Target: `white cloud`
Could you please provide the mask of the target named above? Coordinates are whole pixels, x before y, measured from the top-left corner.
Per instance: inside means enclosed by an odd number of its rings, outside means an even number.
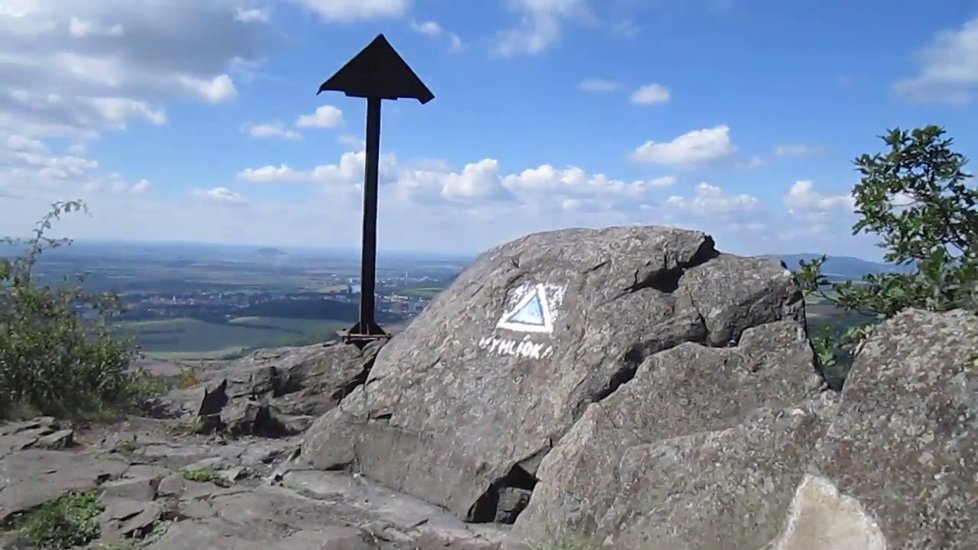
[[[466,164],[458,172],[443,161],[427,161],[401,165],[393,155],[382,155],[381,182],[395,197],[398,204],[411,205],[460,204],[482,210],[495,203],[546,205],[555,201],[575,210],[588,209],[593,212],[634,209],[635,205],[653,200],[652,196],[675,183],[675,177],[667,176],[645,180],[626,181],[611,178],[599,173],[589,173],[581,168],[572,166],[560,169],[548,164],[511,174],[502,174],[497,159],[488,158]],[[283,164],[244,169],[237,175],[240,179],[256,183],[276,183],[293,182],[328,186],[332,189],[357,189],[363,180],[364,152],[345,153],[337,164],[320,165],[305,171]]]
[[[396,18],[405,15],[410,5],[409,0],[291,0],[294,2],[305,6],[313,11],[326,21],[349,22],[379,18]]]
[[[109,26],[103,26],[96,22],[78,18],[73,16],[69,22],[69,33],[73,36],[79,38],[84,38],[94,36],[120,36],[125,32],[121,25],[117,24]]]
[[[784,144],[776,146],[775,150],[775,154],[782,157],[789,156],[793,156],[808,157],[821,155],[825,153],[826,149],[823,147],[801,144]]]
[[[320,165],[308,170],[297,170],[283,163],[277,166],[269,165],[257,168],[246,168],[238,173],[238,178],[247,181],[255,183],[299,183],[342,184],[359,185],[363,180],[365,155],[364,151],[344,153],[337,164]],[[396,158],[389,154],[382,154],[380,160],[380,177],[387,179],[396,169]]]
[[[291,168],[284,163],[277,166],[268,165],[258,168],[247,168],[238,173],[238,177],[243,180],[260,183],[275,182],[294,182],[308,180],[310,176],[305,173]]]
[[[163,105],[172,98],[187,97],[213,102],[232,100],[238,92],[230,75],[233,65],[261,60],[268,31],[263,26],[244,23],[236,19],[238,0],[217,0],[174,4],[168,0],[143,0],[134,3],[122,0],[75,0],[69,3],[41,1],[2,2],[0,9],[0,81],[9,84],[0,89],[0,129],[8,128],[28,137],[63,137],[88,140],[106,130],[125,128],[134,119],[159,124],[166,120]]]
[[[143,193],[149,190],[152,186],[151,181],[143,179],[133,185],[130,189],[131,192],[136,193]]]
[[[507,196],[502,187],[498,169],[498,162],[494,159],[484,159],[478,162],[467,164],[460,173],[448,173],[442,175],[442,196],[449,199],[466,200],[503,198]]]
[[[721,125],[711,128],[695,130],[679,136],[668,142],[660,142],[648,141],[636,148],[631,155],[634,161],[660,164],[680,167],[712,162],[730,157],[735,154],[735,149],[732,144],[729,133],[729,126]]]
[[[665,87],[659,84],[652,83],[643,86],[634,91],[631,97],[631,102],[635,104],[644,105],[663,103],[670,100],[670,91]]]
[[[412,22],[412,27],[415,31],[425,35],[434,36],[440,35],[443,31],[440,25],[434,21],[427,21],[422,23]]]
[[[413,21],[411,24],[413,30],[421,34],[433,37],[440,37],[445,36],[448,40],[451,51],[459,51],[464,48],[464,44],[460,36],[455,33],[447,31],[438,23],[434,21],[428,21],[420,22]]]
[[[39,140],[34,139],[18,135],[8,135],[5,140],[5,146],[9,151],[22,152],[38,153],[46,151],[47,149],[46,145]]]
[[[519,54],[538,54],[545,50],[560,38],[562,25],[569,20],[588,20],[592,18],[586,0],[509,0],[509,7],[521,16],[518,26],[502,30],[497,33],[494,51],[502,56],[511,56]]]
[[[65,155],[52,152],[49,146],[41,140],[13,134],[4,135],[0,129],[0,196],[39,200],[45,205],[56,200],[72,199],[86,193],[103,190],[115,193],[141,194],[150,189],[151,185],[146,179],[131,183],[118,174],[113,173],[103,177],[99,171],[99,163],[95,160],[74,154]],[[9,218],[17,219],[21,214],[19,205],[0,202],[0,221]]]
[[[246,202],[243,196],[225,187],[217,187],[209,189],[196,189],[191,192],[193,196],[220,203],[229,204],[241,204]]]
[[[286,127],[280,122],[272,122],[272,123],[248,125],[246,129],[250,136],[256,138],[277,137],[292,140],[298,140],[302,138],[302,134],[292,129]]]
[[[854,207],[854,199],[851,194],[839,195],[827,195],[815,191],[811,180],[799,180],[793,184],[783,199],[784,204],[788,207],[790,213],[823,215],[835,210],[847,211],[851,212]]]
[[[603,174],[589,174],[581,168],[572,166],[564,169],[558,169],[548,164],[532,169],[528,169],[516,174],[504,178],[504,186],[515,191],[542,193],[562,193],[593,196],[612,195],[639,197],[651,190],[668,187],[674,184],[676,180],[673,176],[666,176],[649,180],[637,180],[630,182],[609,178]]]
[[[939,31],[928,46],[915,53],[915,61],[920,67],[920,72],[917,76],[900,80],[894,84],[893,91],[899,95],[922,101],[937,101],[955,104],[961,104],[973,100],[978,89],[978,17],[965,22],[959,29]]]
[[[570,227],[603,227],[611,225],[666,225],[699,229],[712,233],[723,250],[740,253],[811,250],[874,256],[872,242],[853,250],[860,241],[847,237],[852,216],[842,208],[817,218],[767,206],[749,194],[728,192],[716,184],[700,184],[688,193],[676,186],[674,176],[643,180],[613,178],[575,166],[557,167],[549,164],[505,170],[503,163],[489,157],[455,168],[443,159],[421,159],[404,162],[389,154],[382,157],[379,228],[381,249],[401,248],[475,252],[530,232]],[[97,161],[83,156],[53,153],[41,139],[0,133],[0,178],[0,235],[27,231],[53,200],[78,197],[86,200],[94,217],[69,217],[56,232],[79,238],[116,238],[120,235],[139,240],[178,240],[280,245],[286,244],[332,246],[358,242],[362,208],[363,151],[345,153],[335,163],[303,168],[281,163],[241,170],[240,180],[255,182],[297,182],[287,193],[256,187],[256,194],[269,193],[267,200],[247,200],[247,192],[229,185],[199,188],[184,195],[166,181],[129,180],[115,174],[101,175]],[[792,191],[783,191],[793,205],[818,209],[835,203],[830,197],[797,187]],[[322,204],[330,204],[330,216],[322,216]]]
[[[589,79],[581,81],[578,85],[578,88],[583,91],[590,92],[611,92],[620,88],[621,84],[617,81],[602,79]]]
[[[296,126],[303,128],[309,127],[326,128],[331,128],[339,125],[342,120],[342,111],[334,106],[324,105],[317,108],[314,113],[300,116],[296,122]]]
[[[154,109],[143,102],[127,98],[115,97],[99,97],[92,100],[96,110],[112,127],[119,129],[126,129],[126,122],[132,118],[142,118],[154,124],[159,125],[166,123],[166,116],[163,109]]]
[[[366,149],[366,142],[360,137],[348,134],[343,134],[337,137],[337,142],[344,146],[358,150]]]
[[[237,91],[229,75],[225,74],[221,74],[211,79],[201,79],[184,75],[179,76],[179,81],[189,90],[208,102],[215,103],[221,102],[233,99],[237,97]]]
[[[670,196],[665,202],[667,207],[681,209],[700,216],[711,216],[750,213],[759,209],[760,203],[758,199],[748,194],[727,195],[720,187],[703,182],[696,186],[694,196],[690,198],[679,196]]]
[[[235,9],[235,20],[246,23],[267,23],[270,19],[269,13],[265,10],[260,8],[251,8],[247,9],[239,7]]]

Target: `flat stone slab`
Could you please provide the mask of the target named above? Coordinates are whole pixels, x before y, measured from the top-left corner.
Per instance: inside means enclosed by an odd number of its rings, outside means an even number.
[[[10,454],[0,459],[0,522],[13,515],[30,509],[71,491],[83,491],[91,489],[104,482],[121,477],[130,467],[129,463],[119,460],[105,459],[77,453],[28,449]]]

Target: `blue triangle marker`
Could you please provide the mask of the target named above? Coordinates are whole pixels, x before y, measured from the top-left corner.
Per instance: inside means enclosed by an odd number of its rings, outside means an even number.
[[[538,295],[534,295],[532,299],[511,315],[505,321],[509,323],[513,323],[543,326],[545,324],[542,306]]]
[[[552,314],[543,285],[536,285],[526,290],[526,291],[511,310],[504,312],[497,324],[499,328],[521,332],[551,333],[553,329]]]

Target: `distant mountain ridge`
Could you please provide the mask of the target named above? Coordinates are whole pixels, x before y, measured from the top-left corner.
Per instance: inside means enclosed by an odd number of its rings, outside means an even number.
[[[822,267],[823,274],[830,278],[851,279],[859,279],[868,274],[912,272],[915,269],[913,265],[904,266],[866,260],[849,256],[838,256],[826,255],[826,260]],[[821,257],[823,254],[807,253],[797,254],[766,254],[761,257],[780,260],[791,270],[797,269],[800,260],[809,261]]]

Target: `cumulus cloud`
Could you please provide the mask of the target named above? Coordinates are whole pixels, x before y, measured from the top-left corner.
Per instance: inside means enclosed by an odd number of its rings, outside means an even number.
[[[544,164],[526,169],[506,167],[496,159],[486,158],[456,167],[440,159],[401,160],[389,154],[382,157],[379,228],[381,249],[401,248],[474,252],[530,232],[567,227],[602,227],[610,225],[655,224],[701,229],[715,235],[723,250],[748,253],[817,249],[835,253],[858,253],[843,248],[848,228],[832,213],[816,219],[783,209],[771,209],[749,194],[732,192],[715,183],[703,183],[686,192],[670,175],[641,180],[615,178],[579,167]],[[130,181],[113,174],[103,176],[95,159],[52,151],[41,141],[28,136],[0,133],[0,164],[13,169],[0,170],[1,235],[29,228],[54,199],[84,198],[95,216],[68,219],[57,227],[76,238],[126,238],[248,243],[327,245],[359,241],[364,151],[346,152],[333,163],[308,168],[279,163],[240,170],[239,181],[253,184],[254,193],[275,198],[249,200],[249,192],[231,185],[203,187],[177,194],[167,182]],[[837,203],[831,197],[803,186],[790,191],[784,188],[790,204],[817,210]],[[276,192],[273,186],[291,184],[288,194]],[[323,204],[329,204],[329,216],[323,216]]]
[[[687,211],[700,216],[711,216],[736,214],[753,212],[759,209],[760,203],[758,199],[748,194],[729,195],[718,186],[703,182],[696,186],[694,196],[690,198],[676,195],[669,197],[666,201],[666,206]]]
[[[833,211],[852,211],[854,207],[854,199],[851,194],[839,195],[828,195],[815,191],[811,180],[799,180],[793,184],[783,199],[784,204],[788,207],[790,213],[823,215]]]
[[[247,125],[246,130],[251,137],[258,138],[266,138],[273,137],[282,138],[290,140],[298,140],[303,137],[300,133],[292,129],[286,127],[280,122],[273,122],[271,123]]]
[[[131,186],[130,191],[134,193],[143,193],[149,190],[152,186],[151,182],[146,179],[142,179]]]
[[[131,119],[142,118],[156,125],[165,124],[167,119],[163,108],[155,109],[143,102],[128,98],[116,97],[100,97],[92,99],[92,104],[97,112],[101,115],[110,126],[117,129],[125,129],[127,121]]]
[[[411,25],[413,30],[421,34],[433,37],[443,37],[448,40],[450,50],[455,51],[459,51],[464,48],[464,44],[461,38],[458,34],[445,30],[440,24],[434,21],[427,21],[421,22],[413,21]]]
[[[653,196],[676,183],[676,178],[671,176],[629,181],[612,178],[600,173],[590,173],[577,166],[558,168],[548,164],[510,174],[502,173],[498,160],[489,158],[466,164],[458,171],[443,161],[427,161],[402,164],[392,155],[382,155],[380,172],[383,186],[393,194],[399,205],[461,204],[483,209],[494,203],[543,205],[560,204],[562,208],[605,212],[616,209],[632,209],[638,204],[654,201]],[[356,188],[363,180],[364,152],[346,152],[336,164],[321,165],[305,170],[282,164],[243,169],[238,175],[240,179],[255,183],[299,183],[328,186],[332,189]]]
[[[238,174],[238,178],[253,183],[314,183],[337,184],[359,184],[363,181],[364,173],[365,151],[344,153],[337,164],[330,164],[320,165],[308,170],[295,169],[284,163],[277,165],[268,165],[256,168],[248,168],[241,170]],[[397,170],[397,160],[392,154],[382,154],[380,158],[380,177],[386,179]]]
[[[670,99],[670,91],[664,86],[655,83],[651,83],[643,86],[634,91],[631,96],[631,102],[640,105],[648,105],[668,102]]]
[[[234,61],[260,60],[268,35],[258,26],[241,21],[238,2],[231,0],[200,2],[181,1],[177,7],[170,0],[147,0],[135,3],[118,0],[76,0],[72,2],[2,2],[0,16],[0,81],[7,83],[0,92],[0,128],[15,128],[18,133],[38,137],[91,137],[107,130],[124,128],[133,120],[162,125],[166,120],[163,103],[176,97],[189,97],[208,102],[232,101],[238,92],[229,72]]]
[[[72,199],[90,192],[101,190],[111,194],[145,194],[154,187],[148,180],[130,181],[115,173],[104,175],[100,172],[100,165],[96,160],[77,154],[63,154],[53,151],[43,141],[16,134],[4,134],[0,129],[0,195],[42,201],[46,204],[56,200]],[[16,205],[4,203],[0,212],[0,219],[17,218],[21,213]]]
[[[324,105],[317,108],[313,113],[299,116],[294,123],[296,128],[331,128],[341,125],[343,116],[341,110],[333,106]],[[302,134],[295,129],[288,127],[279,121],[269,123],[248,125],[245,129],[252,137],[259,138],[277,137],[292,140],[302,139]]]
[[[494,51],[502,56],[512,56],[520,54],[539,54],[559,40],[562,27],[566,22],[576,20],[589,20],[592,16],[585,0],[509,0],[510,9],[520,15],[520,20],[517,26],[502,30],[497,33]]]
[[[268,11],[260,8],[249,8],[247,9],[239,7],[235,9],[235,19],[241,22],[248,23],[267,23],[270,19]]]
[[[681,167],[712,162],[728,158],[734,155],[736,151],[731,141],[729,126],[721,125],[711,128],[696,130],[683,134],[668,142],[648,141],[636,148],[631,155],[634,161],[646,163],[653,163]]]
[[[296,126],[303,128],[307,128],[311,127],[318,128],[329,128],[337,126],[342,120],[342,111],[334,106],[324,105],[319,107],[311,114],[300,116],[296,122]]]
[[[357,21],[380,18],[398,18],[406,14],[410,6],[409,0],[292,0],[295,4],[303,5],[317,14],[325,21],[340,22],[347,23]]]
[[[931,43],[915,53],[914,59],[920,70],[918,75],[897,81],[892,90],[899,95],[915,100],[926,101],[935,101],[960,104],[973,100],[978,89],[978,16],[966,22],[958,29],[942,31],[936,34]]]
[[[364,139],[358,136],[347,134],[342,134],[336,138],[338,143],[347,147],[359,150],[365,149],[366,143]]]
[[[103,26],[96,22],[78,18],[73,16],[69,22],[68,30],[71,35],[78,38],[84,38],[94,36],[121,36],[124,32],[122,25],[118,24],[107,26]]]
[[[193,196],[215,202],[225,204],[241,204],[246,202],[243,196],[225,187],[217,187],[208,189],[196,189],[192,191]]]

